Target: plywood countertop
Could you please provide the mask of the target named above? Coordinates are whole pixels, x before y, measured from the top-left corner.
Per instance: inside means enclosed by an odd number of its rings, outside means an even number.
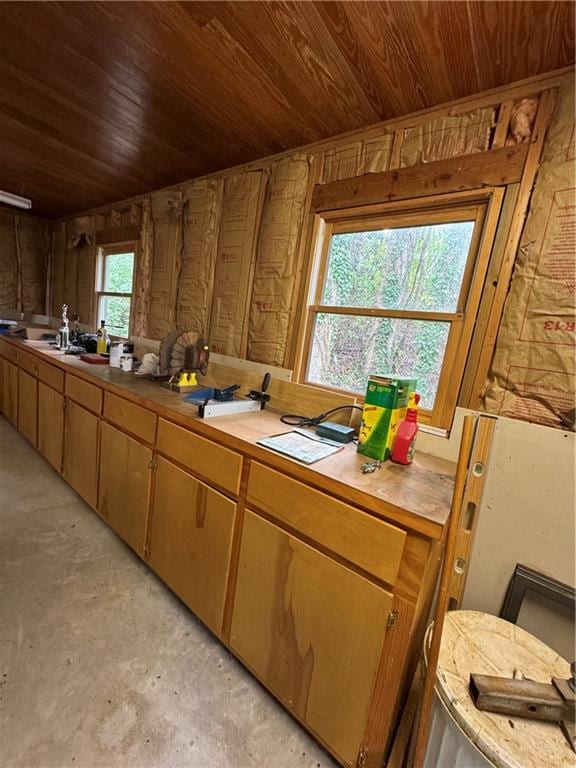
[[[249,459],[259,461],[358,506],[375,515],[399,523],[416,532],[439,540],[449,515],[455,469],[454,463],[417,451],[413,464],[405,467],[386,462],[372,474],[362,475],[360,467],[368,459],[357,454],[355,445],[348,445],[335,455],[308,466],[275,453],[256,444],[259,438],[289,431],[290,427],[280,422],[280,415],[272,410],[274,402],[264,411],[245,414],[225,416],[204,420],[197,417],[196,408],[183,400],[183,396],[169,390],[160,384],[108,366],[89,365],[76,357],[66,355],[50,347],[46,342],[25,340],[5,335],[0,338],[66,371],[153,411],[161,417],[187,427],[210,439],[240,452]],[[293,409],[298,412],[296,402]]]

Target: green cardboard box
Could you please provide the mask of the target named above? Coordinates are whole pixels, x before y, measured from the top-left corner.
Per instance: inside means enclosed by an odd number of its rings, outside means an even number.
[[[405,416],[410,393],[416,391],[417,380],[390,376],[371,376],[368,381],[357,448],[359,453],[378,460],[387,460],[390,455],[398,426]]]

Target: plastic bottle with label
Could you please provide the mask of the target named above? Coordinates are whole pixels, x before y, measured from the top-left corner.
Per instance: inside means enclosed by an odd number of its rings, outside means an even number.
[[[101,320],[100,328],[98,328],[97,335],[97,345],[96,350],[97,354],[105,354],[107,351],[107,330],[105,327],[105,320]]]
[[[412,392],[410,395],[405,418],[398,428],[390,458],[393,462],[406,465],[412,462],[414,455],[416,438],[419,427],[417,422],[418,410],[418,404],[420,400],[420,394]]]

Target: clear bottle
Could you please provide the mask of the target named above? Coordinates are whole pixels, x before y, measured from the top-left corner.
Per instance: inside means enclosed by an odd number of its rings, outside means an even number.
[[[105,354],[107,350],[107,330],[105,326],[105,320],[101,320],[100,328],[98,328],[97,333],[97,345],[96,350],[97,354]]]

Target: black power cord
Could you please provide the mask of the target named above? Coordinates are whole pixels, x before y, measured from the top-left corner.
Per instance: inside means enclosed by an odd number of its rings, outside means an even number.
[[[314,417],[306,417],[301,415],[291,414],[286,414],[280,417],[281,422],[288,425],[303,427],[310,427],[317,426],[324,421],[335,412],[347,409],[357,409],[361,411],[363,410],[361,406],[353,405],[347,405],[345,406],[340,406]]]

